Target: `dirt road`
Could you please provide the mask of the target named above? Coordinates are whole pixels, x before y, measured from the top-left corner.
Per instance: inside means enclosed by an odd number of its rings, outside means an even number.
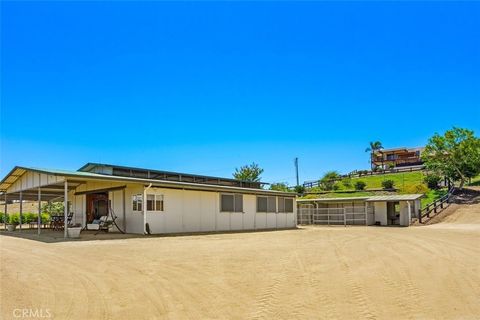
[[[263,318],[298,319],[480,319],[480,204],[463,208],[447,222],[429,226],[404,228],[368,227],[313,227],[286,231],[97,241],[44,243],[1,235],[1,319],[13,318],[17,309],[48,311],[53,319],[259,319]]]

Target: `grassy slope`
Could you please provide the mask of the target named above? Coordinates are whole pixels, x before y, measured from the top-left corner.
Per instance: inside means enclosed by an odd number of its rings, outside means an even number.
[[[424,193],[426,190],[426,197],[422,199],[422,207],[447,193],[443,190],[428,190],[423,181],[424,176],[422,172],[409,172],[407,173],[398,173],[382,175],[360,177],[351,179],[352,187],[345,187],[340,181],[338,184],[340,191],[352,190],[356,181],[364,181],[367,185],[365,191],[350,193],[329,193],[320,195],[322,197],[326,197],[330,198],[335,197],[357,197],[374,195],[374,193],[367,190],[369,189],[381,189],[382,187],[381,183],[385,180],[394,180],[394,187],[398,189],[400,193],[415,193],[415,186],[422,185],[424,186]],[[319,188],[312,188],[311,192],[316,192],[320,191]],[[318,195],[308,195],[307,198],[314,198],[320,196]]]

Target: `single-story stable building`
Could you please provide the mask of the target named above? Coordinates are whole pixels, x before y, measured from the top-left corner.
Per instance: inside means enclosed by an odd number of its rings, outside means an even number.
[[[45,201],[61,201],[65,203],[64,221],[73,214],[71,223],[77,223],[84,227],[106,216],[115,217],[115,228],[122,232],[141,234],[149,233],[157,234],[245,230],[277,229],[292,228],[296,226],[296,213],[295,194],[262,189],[262,183],[241,181],[233,179],[188,174],[94,163],[88,163],[77,171],[55,170],[23,167],[17,166],[0,182],[0,199],[5,202],[30,200]]]
[[[425,195],[421,194],[403,194],[399,195],[392,195],[361,197],[335,198],[297,199],[298,208],[297,212],[298,216],[297,218],[298,224],[316,224],[339,225],[380,225],[385,226],[392,225],[409,226],[413,220],[419,217],[421,206],[420,199]]]

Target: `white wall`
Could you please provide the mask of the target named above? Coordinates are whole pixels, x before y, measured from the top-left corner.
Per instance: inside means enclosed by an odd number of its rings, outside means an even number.
[[[294,204],[294,213],[256,213],[256,195],[243,194],[243,213],[237,212],[220,212],[220,192],[197,191],[161,188],[151,188],[147,190],[147,194],[164,195],[164,211],[147,211],[146,221],[149,225],[151,234],[220,231],[271,229],[291,228],[296,226],[295,219],[296,207]],[[143,194],[144,184],[127,184],[126,189],[109,192],[109,197],[114,212],[117,217],[116,223],[123,228],[124,216],[123,192],[125,192],[125,218],[126,232],[143,234],[144,230],[143,221],[143,211],[133,211],[132,202],[132,196],[136,194]],[[125,185],[125,183],[109,182],[87,182],[69,193],[69,201],[72,201],[75,221],[84,225],[86,220],[86,195],[81,195],[74,196],[75,192],[116,187]],[[143,206],[147,205],[144,200]]]
[[[407,201],[401,201],[399,202],[400,206],[400,215],[399,222],[401,226],[409,226],[410,224],[410,222],[408,210],[408,205]],[[410,201],[412,213],[413,212],[413,208],[412,201],[411,203]]]
[[[387,212],[387,203],[385,202],[374,202],[375,220],[375,222],[379,221],[381,225],[388,225]]]
[[[171,189],[157,188],[152,188],[147,191],[148,194],[154,194],[163,195],[164,199],[164,212],[147,212],[147,220],[152,234],[192,232],[223,231],[291,228],[295,226],[295,219],[296,209],[294,205],[294,213],[256,213],[256,196],[247,194],[243,195],[243,208],[244,212],[220,212],[220,193],[216,192],[196,191]]]

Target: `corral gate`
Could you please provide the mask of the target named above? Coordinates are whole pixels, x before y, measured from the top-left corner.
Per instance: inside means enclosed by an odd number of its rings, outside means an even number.
[[[347,207],[335,208],[320,208],[308,207],[298,208],[297,213],[297,222],[301,225],[310,225],[314,224],[321,225],[368,225],[368,215],[373,214],[373,207],[367,206],[358,207],[346,206]]]

